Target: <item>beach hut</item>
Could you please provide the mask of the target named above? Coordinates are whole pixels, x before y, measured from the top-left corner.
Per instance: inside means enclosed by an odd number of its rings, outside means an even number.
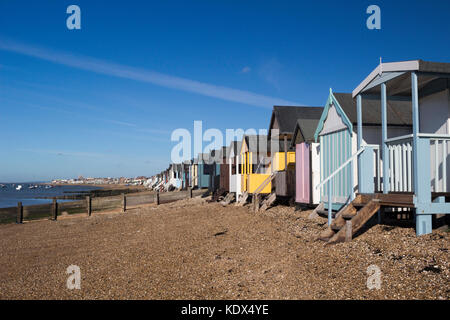
[[[169,174],[169,178],[168,185],[167,189],[171,187],[178,189],[182,187],[182,164],[176,164],[174,163],[170,165]]]
[[[221,149],[217,149],[215,150],[211,150],[209,154],[209,157],[207,162],[207,166],[205,166],[205,173],[209,175],[209,184],[208,189],[209,191],[214,193],[215,192],[219,189],[220,185],[220,171],[221,153]]]
[[[186,160],[188,161],[184,161],[181,166],[181,171],[182,189],[185,190],[191,185],[190,176],[191,164],[191,160]]]
[[[161,191],[165,191],[169,188],[170,184],[169,182],[170,178],[170,165],[169,168],[163,171],[162,174],[162,178],[161,183],[159,186],[159,190]]]
[[[229,155],[230,151],[230,147],[229,146],[227,147],[222,147],[220,151],[220,177],[219,188],[227,192],[230,192],[230,176],[229,172],[230,170]]]
[[[210,178],[209,174],[210,170],[210,160],[209,153],[200,153],[198,156],[197,169],[198,167],[198,187],[199,189],[203,189],[205,188],[209,189],[210,183]]]
[[[355,195],[359,188],[358,183],[358,169],[353,160],[358,157],[358,145],[369,145],[374,151],[370,158],[373,170],[364,174],[375,184],[378,192],[381,177],[379,168],[381,162],[378,147],[382,138],[381,100],[375,96],[369,96],[366,102],[368,111],[361,118],[360,124],[364,129],[365,133],[364,137],[358,136],[356,125],[358,121],[356,102],[349,93],[333,93],[331,90],[314,134],[314,142],[320,142],[320,172],[321,176],[320,191],[320,201],[324,203],[325,208],[337,211],[354,199]],[[406,135],[412,132],[412,121],[410,111],[410,102],[400,99],[389,101],[389,109],[393,111],[388,114],[390,122],[386,132],[390,137]]]
[[[193,158],[192,161],[190,173],[190,179],[191,183],[190,184],[191,188],[198,188],[198,158]]]
[[[239,160],[240,158],[239,154],[240,148],[242,141],[233,141],[230,143],[229,150],[228,160],[229,166],[228,165],[229,173],[229,192],[233,192],[236,193],[236,200],[241,192],[241,168]]]
[[[295,202],[304,205],[318,205],[320,202],[320,192],[315,188],[320,182],[320,147],[319,143],[314,142],[314,134],[323,111],[323,108],[304,108],[298,117],[294,128],[290,147],[295,150]]]
[[[411,208],[415,213],[416,235],[432,233],[432,215],[445,214],[447,219],[450,212],[449,192],[450,174],[449,162],[450,118],[450,63],[430,62],[419,60],[388,63],[380,63],[354,90],[352,96],[357,102],[356,112],[358,137],[357,148],[361,150],[358,163],[358,176],[359,192],[366,194],[365,202],[373,202],[374,197],[383,208]],[[364,119],[375,114],[382,127],[376,142],[380,149],[383,160],[382,167],[383,184],[380,189],[383,193],[375,194],[376,189],[371,176],[373,165],[370,160],[374,149],[364,145],[364,141],[371,138],[372,132],[365,127]],[[390,132],[390,127],[399,113],[405,117],[412,128],[406,132]],[[370,103],[375,96],[377,100],[376,107]],[[359,210],[357,216],[364,214]],[[375,107],[381,112],[374,111]],[[396,101],[403,101],[401,105]]]
[[[270,194],[272,186],[271,183],[263,184],[270,176],[269,168],[266,162],[269,150],[268,145],[268,139],[267,135],[244,135],[242,141],[240,151],[241,180],[241,193],[246,192],[250,194],[256,193],[261,194]]]
[[[296,176],[295,167],[296,159],[295,148],[291,143],[295,126],[298,120],[305,118],[306,120],[312,117],[320,117],[321,112],[321,108],[313,107],[281,106],[274,106],[271,117],[269,127],[270,153],[270,169],[274,182],[274,191],[277,197],[294,198],[296,187]]]

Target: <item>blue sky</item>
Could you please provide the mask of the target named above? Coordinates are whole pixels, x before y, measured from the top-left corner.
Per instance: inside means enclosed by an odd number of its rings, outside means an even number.
[[[5,0],[0,2],[0,126],[2,133],[0,140],[0,181],[33,181],[83,176],[126,176],[151,175],[167,167],[174,142],[170,141],[171,132],[177,128],[193,129],[193,120],[202,120],[204,129],[248,128],[267,129],[273,104],[289,104],[319,106],[325,104],[330,86],[336,92],[351,92],[378,63],[380,56],[386,61],[418,59],[450,62],[449,22],[450,2],[438,0],[422,1],[273,1],[98,1],[94,0],[48,1]],[[66,25],[66,7],[75,3],[81,7],[81,30],[67,30]],[[381,30],[367,30],[366,25],[366,9],[371,3],[381,7]]]

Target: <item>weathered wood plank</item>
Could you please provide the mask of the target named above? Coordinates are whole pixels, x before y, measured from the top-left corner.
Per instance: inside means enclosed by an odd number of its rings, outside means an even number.
[[[383,206],[406,207],[414,207],[413,198],[413,194],[409,193],[392,193],[386,194],[376,193],[374,194],[358,194],[362,204],[363,203],[369,203],[373,199],[377,199],[380,201],[380,205]]]
[[[368,203],[365,207],[358,211],[357,215],[351,219],[351,224],[352,230],[351,234],[354,235],[373,215],[377,213],[380,208],[380,201],[374,199]],[[331,238],[328,242],[328,244],[331,244],[345,241],[347,232],[347,225],[343,225],[345,226]]]
[[[236,205],[239,206],[244,206],[247,202],[247,200],[249,196],[248,192],[244,192],[241,196],[239,200]]]
[[[357,211],[355,207],[354,207],[352,203],[350,203],[350,204],[346,206],[337,213],[333,222],[325,231],[321,232],[317,239],[320,240],[325,241],[329,241],[331,237],[332,237],[345,226],[345,219],[343,218],[343,214],[348,213],[356,213]]]
[[[263,203],[260,209],[260,211],[266,211],[269,207],[273,205],[273,204],[276,200],[276,193],[272,193]]]

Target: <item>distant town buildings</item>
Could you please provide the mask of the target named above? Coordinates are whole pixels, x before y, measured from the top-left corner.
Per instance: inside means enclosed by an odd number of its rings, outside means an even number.
[[[85,178],[82,176],[77,177],[79,178],[73,179],[55,179],[50,182],[53,184],[81,184],[104,185],[143,185],[147,182],[148,178],[144,176],[140,176],[135,178],[125,178],[127,177],[113,178],[109,177],[105,178],[97,178],[89,177]]]

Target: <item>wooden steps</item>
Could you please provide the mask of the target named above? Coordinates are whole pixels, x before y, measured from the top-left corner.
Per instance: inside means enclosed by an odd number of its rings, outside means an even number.
[[[319,239],[325,241],[327,241],[337,232],[345,225],[345,220],[342,215],[348,213],[352,214],[357,212],[356,208],[353,206],[353,202],[352,202],[339,211],[336,215],[335,218],[332,223],[328,228],[328,229],[323,232],[319,235]],[[359,199],[355,199],[354,201],[355,203],[359,203]]]
[[[244,192],[238,199],[237,203],[236,201],[236,206],[244,206],[247,202],[249,196],[248,192]]]
[[[212,195],[211,200],[208,202],[215,202],[219,201],[221,197],[223,198],[227,193],[227,191],[225,189],[221,188],[216,190],[212,193]]]
[[[328,244],[338,243],[339,242],[350,241],[352,236],[361,229],[364,225],[373,215],[377,213],[380,208],[380,201],[377,199],[373,199],[355,214],[352,218],[348,219],[342,228],[329,239]],[[349,227],[352,230],[348,230]],[[344,221],[346,219],[343,217]]]
[[[273,205],[277,198],[276,193],[271,193],[269,197],[264,200],[260,209],[260,211],[265,211]]]
[[[221,204],[224,206],[226,206],[233,202],[235,199],[235,194],[230,192],[231,193],[228,193],[225,197],[220,203]]]
[[[331,225],[318,236],[317,240],[325,241],[330,244],[347,241],[365,225],[374,214],[376,214],[381,207],[382,201],[374,197],[370,199],[363,195],[357,195],[354,201],[353,201],[336,214],[335,218]],[[365,200],[369,200],[366,203]]]

